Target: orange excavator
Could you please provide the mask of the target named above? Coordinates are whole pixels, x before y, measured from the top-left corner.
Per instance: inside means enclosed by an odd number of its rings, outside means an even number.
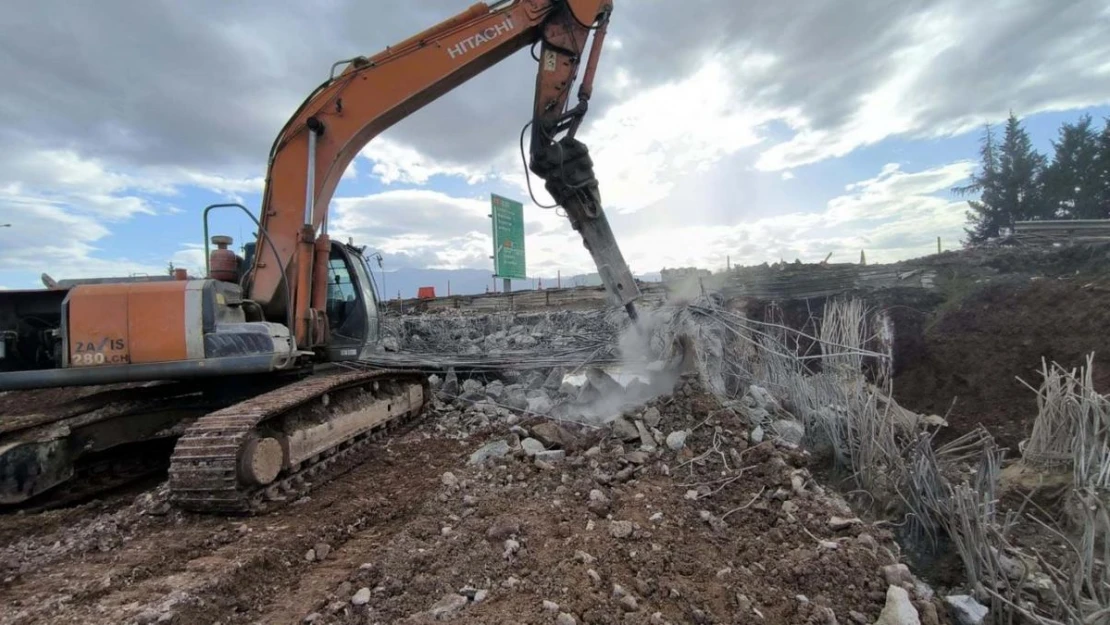
[[[625,306],[634,319],[639,290],[608,226],[588,150],[575,136],[586,112],[612,6],[608,0],[506,0],[490,5],[482,3],[376,54],[335,63],[331,75],[306,98],[275,138],[269,157],[256,240],[247,244],[242,258],[229,248],[231,238],[214,236],[205,279],[91,281],[40,290],[7,292],[0,296],[0,392],[0,476],[0,505],[18,505],[72,489],[95,478],[103,482],[144,469],[146,455],[169,452],[170,501],[187,510],[225,513],[256,512],[300,496],[360,460],[375,439],[421,412],[429,396],[424,376],[411,372],[378,369],[360,362],[380,347],[379,312],[365,258],[359,248],[328,236],[328,206],[341,176],[363,146],[392,125],[520,49],[530,47],[538,63],[529,164],[582,237],[615,304]],[[73,391],[73,399],[45,407],[34,399],[45,390]],[[210,211],[246,208],[229,203],[204,210],[206,246]],[[577,101],[572,107],[569,94],[578,80]],[[75,392],[96,384],[94,393]]]

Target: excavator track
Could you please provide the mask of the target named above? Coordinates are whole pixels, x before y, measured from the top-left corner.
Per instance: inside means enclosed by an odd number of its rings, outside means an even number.
[[[315,486],[347,471],[362,460],[372,445],[389,431],[419,416],[428,397],[426,377],[412,372],[379,370],[317,375],[252,398],[199,418],[179,439],[170,461],[169,478],[171,504],[185,510],[208,513],[251,514],[266,512],[308,494]],[[306,431],[318,437],[322,431],[333,438],[310,441]],[[321,411],[331,411],[321,419]]]

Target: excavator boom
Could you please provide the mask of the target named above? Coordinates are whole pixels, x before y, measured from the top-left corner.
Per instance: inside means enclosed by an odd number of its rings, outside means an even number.
[[[246,296],[261,305],[270,319],[284,319],[287,300],[295,306],[294,323],[298,347],[309,347],[326,342],[327,331],[322,321],[323,278],[311,269],[325,256],[329,204],[340,178],[357,153],[374,137],[412,113],[524,47],[539,43],[534,112],[532,116],[532,170],[545,179],[548,191],[564,206],[573,226],[581,232],[605,282],[619,304],[629,304],[639,293],[606,221],[587,151],[573,138],[586,109],[612,5],[608,0],[514,0],[493,5],[479,4],[372,57],[351,59],[339,74],[331,76],[307,98],[278,135],[271,150],[260,219],[274,244],[272,252],[259,241]],[[569,95],[584,58],[586,65],[577,106],[567,111]],[[282,294],[283,284],[289,284],[294,294]],[[591,33],[595,33],[592,48],[586,52]]]

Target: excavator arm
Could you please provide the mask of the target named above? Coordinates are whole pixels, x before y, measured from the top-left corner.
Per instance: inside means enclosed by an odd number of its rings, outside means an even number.
[[[291,302],[297,345],[302,349],[325,344],[328,335],[323,311],[326,294],[326,265],[331,242],[327,236],[329,202],[344,171],[362,148],[379,133],[522,48],[539,44],[534,113],[531,122],[530,170],[545,180],[546,190],[562,205],[573,227],[580,232],[615,303],[624,304],[632,315],[639,291],[608,226],[588,150],[574,137],[588,106],[593,80],[612,7],[610,0],[507,0],[491,5],[481,3],[369,58],[359,57],[333,65],[333,75],[313,91],[281,130],[273,145],[269,159],[259,224],[273,246],[259,241],[248,279],[246,296],[261,305],[268,318],[284,320]],[[583,62],[585,66],[575,106],[569,107],[570,92]]]

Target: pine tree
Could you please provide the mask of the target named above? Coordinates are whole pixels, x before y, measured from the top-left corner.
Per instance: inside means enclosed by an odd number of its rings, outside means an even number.
[[[977,243],[998,236],[1000,227],[1005,221],[1000,201],[999,184],[999,167],[998,149],[992,128],[987,124],[980,142],[981,171],[972,174],[970,184],[952,190],[957,193],[963,195],[978,193],[980,199],[968,201],[971,210],[967,210],[967,219],[971,226],[965,229],[969,243]]]
[[[1005,222],[1001,225],[1012,228],[1015,221],[1045,218],[1046,214],[1043,192],[1043,174],[1047,159],[1033,149],[1031,140],[1016,116],[1012,112],[1008,118],[1004,136],[999,155],[999,201],[1004,210]]]
[[[1110,218],[1110,116],[1105,121],[1104,127],[1098,138],[1098,151],[1096,159],[1096,179],[1095,202],[1098,207],[1099,218]]]
[[[1100,169],[1100,136],[1091,126],[1092,118],[1085,114],[1077,122],[1061,126],[1058,140],[1053,142],[1055,152],[1053,161],[1045,171],[1044,182],[1046,217],[1057,219],[1095,219],[1107,216],[1101,197],[1103,173]]]

